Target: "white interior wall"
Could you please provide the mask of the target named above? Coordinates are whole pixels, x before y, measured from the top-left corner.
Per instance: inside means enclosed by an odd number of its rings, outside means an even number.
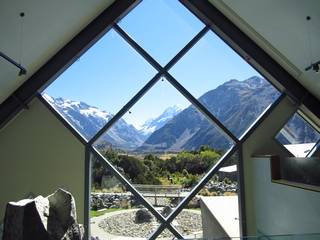
[[[47,196],[58,188],[61,187],[71,192],[75,198],[77,209],[78,220],[83,223],[84,207],[84,147],[58,119],[36,98],[30,105],[30,109],[22,112],[2,130],[0,132],[0,159],[1,163],[0,174],[1,178],[0,185],[1,192],[0,203],[0,223],[4,216],[7,201],[15,201],[24,198],[27,194],[31,192],[37,195]]]
[[[254,205],[256,224],[257,232],[269,235],[296,234],[318,233],[320,230],[320,204],[320,193],[312,191],[271,182],[270,165],[270,159],[268,158],[259,157],[252,159],[253,170],[253,185],[255,202]]]
[[[268,160],[260,161],[253,157],[255,155],[262,155],[266,154],[277,155],[281,157],[287,156],[283,148],[273,138],[295,111],[296,108],[287,97],[279,105],[243,145],[245,185],[246,210],[248,235],[255,235],[262,233],[267,235],[297,233],[302,233],[319,232],[319,228],[320,206],[319,208],[320,193],[316,193],[287,186],[279,186],[279,184],[271,183],[270,172],[270,167]],[[307,202],[308,206],[304,211]],[[311,210],[316,208],[316,212]]]

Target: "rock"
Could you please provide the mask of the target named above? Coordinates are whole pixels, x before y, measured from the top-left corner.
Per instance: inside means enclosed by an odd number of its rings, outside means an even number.
[[[48,231],[50,235],[56,239],[61,239],[65,234],[69,228],[73,226],[76,221],[76,212],[74,199],[71,193],[65,191],[59,188],[55,193],[47,197],[49,201],[50,210],[49,215],[48,221],[51,221],[48,225]],[[78,239],[77,237],[73,239]]]
[[[34,199],[26,199],[16,202],[9,202],[7,205],[4,224],[3,240],[27,240],[31,239],[48,240],[80,240],[84,239],[84,229],[76,221],[76,209],[73,196],[68,192],[61,189],[58,189],[55,193],[45,198],[41,196],[39,196]]]
[[[171,207],[169,206],[165,206],[162,210],[162,212],[161,212],[164,217],[170,216],[168,215],[173,211]]]
[[[62,240],[80,240],[84,239],[84,235],[83,237],[84,230],[82,225],[75,223],[74,222],[67,230],[67,231],[61,239]]]
[[[28,240],[34,239],[45,240],[49,239],[49,235],[47,231],[47,221],[49,210],[49,203],[48,199],[39,196],[34,199],[26,199],[16,202],[10,202],[7,204],[4,222],[3,240]]]
[[[144,208],[142,209],[140,209],[136,212],[135,217],[135,223],[142,223],[151,222],[153,218],[152,214],[146,209]]]

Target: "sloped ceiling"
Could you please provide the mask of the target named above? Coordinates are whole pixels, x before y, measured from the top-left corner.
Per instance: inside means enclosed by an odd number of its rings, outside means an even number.
[[[18,69],[0,57],[0,104],[27,79],[80,31],[115,0],[30,0],[26,1],[18,0],[0,0],[0,51],[4,53],[23,65],[27,70],[27,75],[22,76],[18,76]],[[19,16],[20,12],[25,12],[23,19]]]
[[[307,89],[320,100],[320,73],[317,74],[313,71],[305,71],[305,69],[312,62],[320,61],[320,0],[314,0],[243,0],[239,1],[233,0],[211,0],[209,1],[219,9],[241,29],[245,32],[263,48],[301,83]],[[309,22],[305,19],[308,15],[312,18]]]

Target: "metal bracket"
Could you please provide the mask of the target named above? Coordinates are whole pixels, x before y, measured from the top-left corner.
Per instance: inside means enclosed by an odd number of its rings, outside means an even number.
[[[14,60],[2,52],[0,50],[0,56],[15,66],[20,69],[19,73],[18,74],[19,76],[24,75],[28,72],[27,71],[22,65],[18,63]]]

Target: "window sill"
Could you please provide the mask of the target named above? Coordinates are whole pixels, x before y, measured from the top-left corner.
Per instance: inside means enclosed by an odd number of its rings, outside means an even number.
[[[283,179],[279,179],[275,180],[272,180],[272,183],[280,184],[289,186],[299,188],[306,190],[314,191],[316,192],[320,192],[320,186],[317,186],[306,184],[295,182],[290,181]]]

